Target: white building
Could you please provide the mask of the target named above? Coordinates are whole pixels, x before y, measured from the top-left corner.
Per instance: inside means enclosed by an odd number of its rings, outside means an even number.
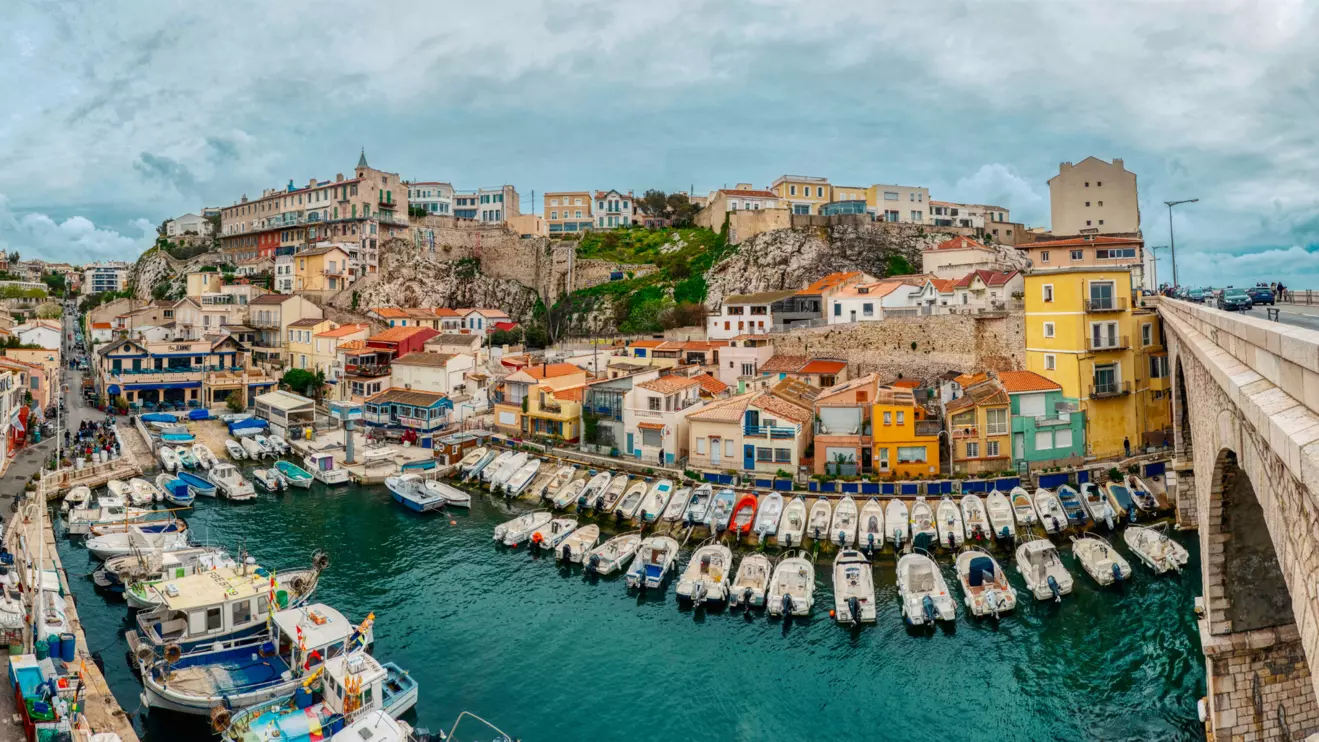
[[[166,236],[172,238],[190,233],[203,236],[212,234],[212,224],[202,216],[194,213],[187,213],[165,223]]]
[[[61,326],[58,320],[36,319],[26,323],[12,327],[9,332],[20,340],[24,344],[33,344],[48,350],[59,350],[61,346]]]
[[[934,225],[939,226],[984,229],[993,224],[1011,223],[1009,209],[992,205],[959,203],[940,201],[931,201],[931,217]]]
[[[597,228],[609,228],[630,225],[633,221],[636,213],[635,202],[631,191],[625,194],[614,190],[596,192],[594,198],[594,206],[593,210]]]
[[[931,223],[929,212],[931,203],[928,188],[885,184],[873,184],[866,192],[867,207],[879,221],[925,224]]]
[[[273,289],[276,293],[289,294],[293,292],[294,276],[294,259],[292,254],[287,255],[276,255],[274,262],[274,274]]]
[[[452,397],[466,392],[466,375],[475,371],[475,356],[468,354],[446,354],[427,352],[413,352],[396,359],[390,364],[391,380],[392,385],[410,390],[433,392]]]
[[[408,184],[409,194],[409,205],[423,210],[430,214],[446,216],[454,216],[453,207],[454,190],[451,184],[443,182],[417,182]]]
[[[513,186],[507,185],[500,187],[479,189],[472,191],[454,191],[453,196],[453,210],[456,217],[478,221],[482,223],[501,223],[513,216],[520,214],[519,196]]]
[[[744,295],[731,295],[724,298],[719,314],[707,317],[707,336],[709,340],[726,340],[740,335],[763,334],[770,332],[774,326],[773,313],[773,303],[793,296],[798,292],[790,290]]]
[[[129,266],[123,261],[106,261],[93,263],[84,266],[84,274],[82,288],[82,294],[92,294],[123,290]]]
[[[625,454],[644,462],[670,465],[687,454],[688,427],[686,415],[704,407],[700,394],[700,383],[691,378],[673,374],[637,384],[624,396],[623,425],[625,440]]]

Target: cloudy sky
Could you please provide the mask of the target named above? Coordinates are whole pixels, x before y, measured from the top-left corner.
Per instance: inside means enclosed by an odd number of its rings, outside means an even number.
[[[1315,6],[1289,0],[1248,3],[915,2],[909,3],[704,1],[620,2],[377,3],[337,2],[119,3],[19,1],[7,4],[0,45],[0,73],[9,101],[0,120],[0,246],[49,259],[132,258],[145,247],[162,219],[275,186],[350,170],[363,145],[372,164],[412,179],[448,180],[461,189],[512,182],[530,211],[532,191],[589,188],[707,190],[740,181],[766,184],[782,173],[821,175],[850,186],[884,182],[928,186],[935,198],[1001,204],[1027,224],[1048,226],[1047,182],[1061,161],[1121,157],[1138,176],[1146,244],[1167,244],[1166,200],[1199,197],[1176,216],[1178,258],[1184,281],[1204,283],[1284,278],[1290,285],[1319,287],[1319,43]]]

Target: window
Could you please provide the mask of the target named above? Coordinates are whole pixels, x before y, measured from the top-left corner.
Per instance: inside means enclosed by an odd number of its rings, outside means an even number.
[[[774,461],[777,463],[789,463],[791,460],[791,449],[785,448],[774,448]]]
[[[652,411],[657,411],[661,410],[661,402],[660,398],[656,397],[648,397],[648,409]]]
[[[883,414],[883,424],[887,426],[892,424],[892,411],[885,411]]]
[[[662,431],[651,429],[641,429],[641,441],[642,445],[647,447],[658,448],[663,446]]]
[[[755,376],[755,363],[742,363],[741,366],[742,376]]]
[[[1083,186],[1088,188],[1090,186],[1089,182],[1085,182]]]
[[[870,317],[874,315],[873,303],[863,303],[863,316]]]
[[[1116,393],[1118,385],[1118,377],[1116,364],[1105,364],[1094,366],[1094,392],[1099,394],[1110,393]]]
[[[797,195],[797,189],[795,185],[790,185],[789,188],[789,195],[793,196]]]
[[[232,626],[236,627],[244,625],[248,623],[252,620],[250,601],[243,601],[232,604]]]
[[[1044,354],[1044,367],[1046,371],[1051,371],[1056,370],[1056,356],[1053,354]]]
[[[1041,263],[1049,263],[1049,257],[1050,253],[1046,250],[1047,251],[1041,251]]]
[[[1099,225],[1103,225],[1105,220],[1101,219],[1099,220],[1098,221]]]
[[[556,211],[551,211],[550,218],[553,219],[558,219],[558,212]]]
[[[1055,338],[1055,322],[1043,322],[1043,336],[1046,338]]]
[[[1168,361],[1167,356],[1152,356],[1149,358],[1150,364],[1150,379],[1168,378]]]
[[[927,461],[926,446],[914,446],[906,447],[900,446],[897,450],[897,455],[898,463],[924,463]]]
[[[1153,327],[1151,323],[1143,323],[1141,327],[1142,335],[1142,345],[1147,346],[1153,344]]]
[[[734,441],[730,440],[724,440],[724,456],[731,458],[735,456],[735,445]]]
[[[703,437],[696,438],[696,455],[705,455],[707,452],[707,439]]]
[[[923,219],[921,211],[915,210],[910,211],[911,217],[912,222],[921,222]]]
[[[1135,248],[1111,248],[1109,249],[1100,249],[1096,251],[1096,259],[1110,259],[1133,258],[1136,256]]]
[[[979,458],[979,443],[974,441],[968,441],[965,445],[965,458]]]
[[[904,425],[905,419],[905,411],[897,411],[896,416],[896,425]]]
[[[1118,337],[1118,322],[1091,323],[1092,343],[1092,349],[1111,349],[1118,348],[1121,344]]]
[[[1115,285],[1112,281],[1097,281],[1089,284],[1090,310],[1110,310],[1116,308]]]
[[[817,198],[822,198],[824,194],[823,191],[823,187],[821,186],[817,186]]]
[[[1089,220],[1087,220],[1086,223],[1087,226],[1091,226],[1092,222]]]
[[[1097,204],[1099,207],[1103,207],[1103,201],[1098,201]],[[1102,221],[1101,219],[1101,223],[1102,225]]]
[[[206,612],[206,631],[216,631],[222,629],[222,621],[221,608],[216,607],[212,608],[208,608]]]
[[[886,446],[878,449],[877,448],[879,464],[879,469],[886,472],[889,468],[889,450]]]
[[[1086,207],[1090,207],[1092,202],[1086,201],[1085,204]]]
[[[1008,425],[1009,411],[1006,409],[986,409],[987,435],[1006,435],[1008,432]]]
[[[999,441],[996,440],[992,441],[988,441],[986,445],[986,453],[987,457],[997,457],[999,454]]]
[[[1048,450],[1053,448],[1053,431],[1037,431],[1035,435],[1034,446],[1035,450],[1039,451]]]
[[[899,200],[899,194],[896,192],[889,192],[885,191],[883,195],[885,201],[895,201]]]
[[[1075,262],[1076,261],[1082,261],[1084,258],[1084,254],[1083,250],[1070,250],[1070,259]]]
[[[767,462],[772,461],[772,449],[765,447],[758,447],[756,450],[756,457],[757,461],[762,461]]]
[[[837,303],[833,303],[833,316],[837,317],[841,317],[842,308],[841,304]]]
[[[1045,284],[1043,287],[1043,302],[1052,302],[1054,299],[1054,287],[1050,284]]]

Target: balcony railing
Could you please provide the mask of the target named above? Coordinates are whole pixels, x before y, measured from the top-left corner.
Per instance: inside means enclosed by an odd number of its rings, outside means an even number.
[[[1112,312],[1117,312],[1126,311],[1128,304],[1127,298],[1111,297],[1106,298],[1093,298],[1086,300],[1085,304],[1087,312],[1091,313]]]
[[[280,327],[280,322],[276,319],[260,319],[252,316],[245,324],[250,327],[264,329],[276,329]]]
[[[1033,417],[1035,426],[1044,426],[1067,425],[1071,422],[1070,413],[1056,413],[1052,415],[1037,416]]]
[[[800,426],[776,426],[744,425],[744,437],[754,437],[774,439],[790,439],[795,438],[800,429]]]
[[[345,374],[363,377],[380,377],[390,374],[390,367],[386,365],[348,364],[345,367]]]
[[[830,427],[818,421],[814,425],[814,432],[816,435],[839,436],[847,436],[851,435],[870,436],[872,432],[871,422],[866,422],[859,426],[850,428],[843,426]]]
[[[398,204],[390,199],[390,192],[386,191],[382,191],[379,196],[378,205],[384,208],[395,208]]]
[[[970,425],[972,426],[957,426],[952,429],[950,434],[953,439],[978,438],[978,426]]]
[[[915,422],[915,435],[919,437],[931,437],[939,435],[942,431],[942,424],[936,420],[924,420]]]
[[[1090,398],[1107,398],[1125,395],[1130,393],[1131,389],[1131,382],[1109,382],[1107,383],[1098,383],[1091,386],[1090,393]]]
[[[1129,337],[1125,335],[1119,336],[1104,336],[1096,337],[1092,334],[1089,338],[1089,349],[1092,351],[1104,351],[1123,350],[1131,347]]]

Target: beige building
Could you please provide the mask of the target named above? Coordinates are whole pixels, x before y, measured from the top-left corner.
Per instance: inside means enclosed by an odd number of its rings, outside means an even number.
[[[1056,235],[1134,233],[1141,229],[1136,175],[1125,169],[1122,159],[1115,159],[1110,163],[1095,157],[1088,157],[1077,164],[1066,162],[1060,163],[1060,173],[1049,180],[1051,213],[1051,232]]]
[[[776,179],[768,189],[777,195],[784,207],[789,209],[794,214],[818,214],[820,206],[832,200],[832,188],[827,178],[810,176],[783,175]]]
[[[549,192],[544,194],[543,209],[544,219],[550,235],[577,234],[591,229],[594,223],[592,208],[593,199],[591,191],[574,191],[570,192]]]
[[[930,198],[928,188],[896,185],[874,184],[865,191],[867,210],[880,221],[925,224],[930,223]]]
[[[971,272],[979,270],[992,271],[1010,270],[1015,267],[1001,259],[998,252],[969,237],[959,236],[922,250],[922,272],[938,278],[959,280]]]
[[[548,237],[548,223],[538,214],[517,214],[510,216],[507,220],[507,226],[521,237]]]

